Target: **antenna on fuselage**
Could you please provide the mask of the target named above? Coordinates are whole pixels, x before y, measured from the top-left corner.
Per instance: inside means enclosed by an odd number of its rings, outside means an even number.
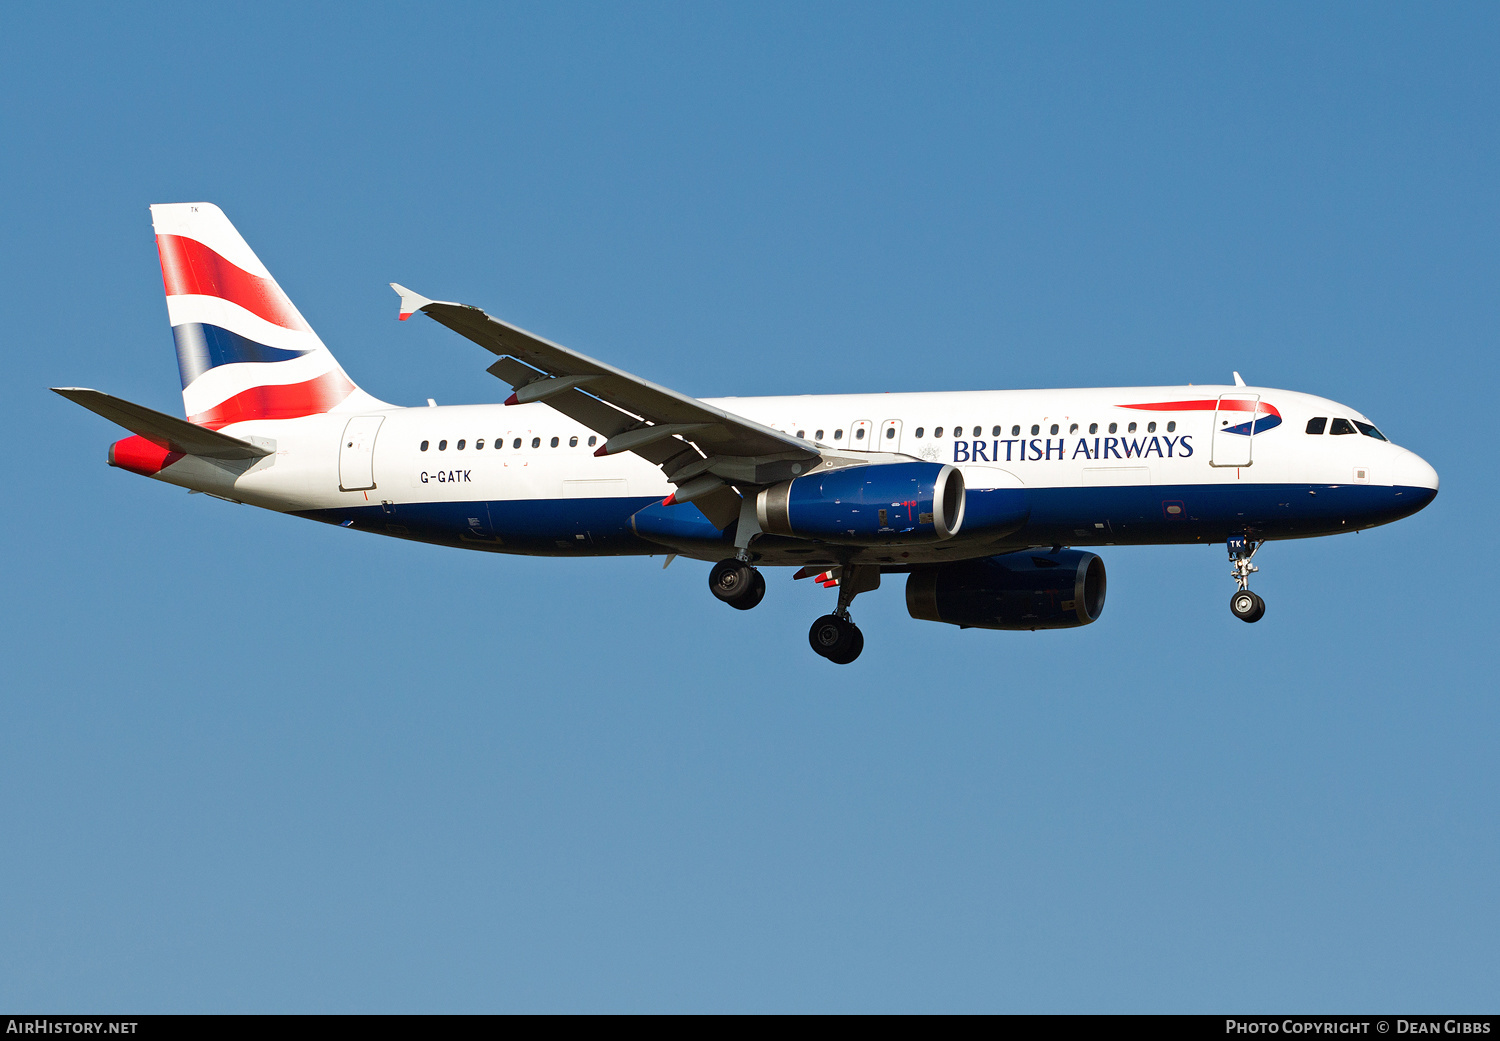
[[[1247,385],[1238,371],[1234,371],[1233,374],[1234,382],[1236,386],[1243,387]]]

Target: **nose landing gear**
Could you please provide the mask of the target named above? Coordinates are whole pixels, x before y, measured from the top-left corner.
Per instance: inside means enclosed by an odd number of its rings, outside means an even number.
[[[1259,570],[1250,560],[1263,544],[1265,540],[1255,541],[1242,536],[1231,536],[1227,543],[1232,575],[1239,588],[1232,596],[1230,603],[1231,612],[1238,618],[1248,623],[1256,622],[1265,614],[1266,605],[1262,598],[1249,590],[1249,575]]]

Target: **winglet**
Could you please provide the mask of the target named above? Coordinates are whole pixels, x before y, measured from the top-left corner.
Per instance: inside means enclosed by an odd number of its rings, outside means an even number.
[[[400,295],[400,311],[398,316],[399,320],[404,321],[417,311],[435,302],[399,284],[392,282],[389,286]]]

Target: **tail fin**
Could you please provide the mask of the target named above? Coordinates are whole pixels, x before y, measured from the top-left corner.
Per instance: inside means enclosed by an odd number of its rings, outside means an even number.
[[[192,423],[214,429],[250,419],[288,419],[320,413],[362,411],[391,407],[358,389],[220,209],[209,203],[151,205],[169,315],[176,345],[186,415]]]

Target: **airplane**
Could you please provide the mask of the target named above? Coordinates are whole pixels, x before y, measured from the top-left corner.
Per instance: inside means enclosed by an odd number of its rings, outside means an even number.
[[[1092,624],[1102,615],[1108,583],[1099,547],[1153,544],[1223,544],[1235,584],[1230,611],[1248,623],[1263,617],[1266,602],[1249,588],[1255,554],[1268,541],[1339,534],[1393,522],[1423,509],[1438,493],[1438,473],[1416,453],[1396,445],[1359,411],[1320,396],[1235,382],[1231,385],[828,395],[696,399],[573,351],[465,304],[432,300],[393,282],[402,322],[421,312],[495,355],[486,371],[511,388],[503,404],[401,407],[378,400],[357,387],[221,210],[208,202],[151,206],[187,418],[171,416],[89,388],[51,388],[132,433],[109,448],[109,465],[196,492],[365,532],[463,549],[549,556],[662,555],[708,561],[711,594],[734,609],[750,610],[767,592],[761,567],[788,567],[838,593],[834,609],[811,625],[808,643],[825,660],[848,665],[865,645],[850,605],[889,575],[905,575],[907,609],[912,618],[992,631],[1060,629]]]

